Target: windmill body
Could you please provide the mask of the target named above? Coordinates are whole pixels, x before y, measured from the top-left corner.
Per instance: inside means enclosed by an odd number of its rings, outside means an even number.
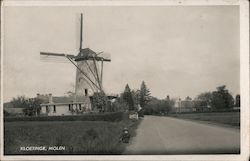
[[[81,96],[90,96],[94,94],[96,92],[100,92],[101,89],[97,87],[101,87],[102,85],[99,86],[99,83],[100,85],[102,81],[98,77],[101,75],[100,70],[99,64],[97,61],[93,60],[93,58],[95,55],[95,54],[91,49],[87,48],[83,49],[81,51],[75,59],[76,62],[79,69],[76,70],[75,90],[75,94]],[[90,79],[86,79],[88,78],[86,76],[87,75]],[[82,73],[87,73],[85,75]],[[93,81],[91,82],[90,80],[91,80]]]
[[[84,105],[84,109],[87,109],[88,111],[92,110],[91,108],[91,104],[90,97],[96,92],[102,92],[104,93],[102,82],[103,74],[103,66],[104,62],[108,62],[112,61],[99,55],[103,52],[97,53],[92,50],[88,48],[86,48],[82,49],[82,13],[81,15],[81,25],[80,30],[81,28],[80,37],[80,46],[78,55],[71,55],[62,53],[40,52],[41,57],[49,58],[52,57],[64,57],[68,59],[76,68],[75,91],[74,99],[72,105],[72,101],[67,103],[62,104],[66,106],[64,108],[68,106],[69,106],[69,110],[71,106],[75,108],[76,111],[79,111]],[[44,109],[48,107],[52,106],[56,109],[57,104],[48,103],[47,104],[43,104],[44,108]],[[43,110],[46,111],[48,110]]]

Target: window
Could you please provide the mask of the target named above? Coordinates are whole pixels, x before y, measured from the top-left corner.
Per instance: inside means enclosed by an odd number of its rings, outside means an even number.
[[[70,107],[68,108],[70,112],[71,110],[71,105],[69,104],[68,106]]]
[[[88,96],[88,89],[85,89],[85,96]]]
[[[54,104],[53,109],[54,114],[56,111],[56,106]]]
[[[81,105],[80,103],[79,106],[79,110],[82,110]]]
[[[46,106],[46,113],[49,113],[49,109],[47,105]]]

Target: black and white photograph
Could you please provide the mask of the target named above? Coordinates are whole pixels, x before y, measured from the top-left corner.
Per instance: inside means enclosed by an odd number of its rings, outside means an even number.
[[[176,5],[89,5],[18,5],[3,5],[2,26],[3,33],[2,38],[1,98],[3,119],[2,138],[3,156],[9,157],[18,156],[58,156],[62,155],[89,156],[156,156],[231,155],[242,155],[242,134],[242,119],[249,111],[249,106],[245,107],[243,98],[249,97],[243,91],[242,58],[249,58],[242,53],[241,20],[240,4],[236,3],[232,5],[181,5],[182,1],[176,1]]]

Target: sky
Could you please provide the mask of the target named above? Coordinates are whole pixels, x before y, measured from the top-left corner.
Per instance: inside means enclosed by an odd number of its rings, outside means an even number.
[[[38,7],[32,6],[27,7],[19,6],[6,6],[4,10],[4,20],[3,28],[4,32],[3,59],[3,97],[5,102],[16,96],[24,95],[28,97],[35,97],[37,93],[44,94],[51,93],[58,96],[62,96],[68,91],[74,91],[76,68],[70,63],[49,62],[41,61],[39,53],[43,51],[72,54],[77,55],[79,47],[80,19],[80,13],[83,13],[83,48],[87,47],[97,52],[103,51],[111,55],[111,62],[105,63],[103,85],[106,93],[121,93],[127,84],[133,89],[139,89],[143,80],[151,91],[151,95],[160,98],[165,98],[168,94],[171,98],[176,97],[184,98],[187,96],[194,97],[203,92],[216,90],[216,86],[225,85],[234,96],[240,93],[240,58],[239,35],[239,6],[115,6],[102,6],[62,7],[42,6]]]

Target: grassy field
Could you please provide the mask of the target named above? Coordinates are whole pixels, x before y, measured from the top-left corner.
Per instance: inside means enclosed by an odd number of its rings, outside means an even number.
[[[214,123],[228,125],[236,127],[240,127],[240,112],[213,112],[209,113],[189,113],[173,114],[169,115],[171,116],[179,118],[194,120],[204,121],[210,123]]]
[[[5,122],[4,127],[5,140],[4,144],[5,148],[5,154],[121,154],[125,148],[124,144],[119,142],[119,138],[124,127],[129,127],[132,133],[132,136],[134,136],[136,127],[139,121],[135,122],[127,119],[119,122],[93,121],[58,121],[48,122],[44,121],[20,122]],[[44,146],[47,148],[51,146],[65,146],[65,150],[59,151],[48,150],[46,151],[21,151],[19,147],[26,147],[28,146]]]

